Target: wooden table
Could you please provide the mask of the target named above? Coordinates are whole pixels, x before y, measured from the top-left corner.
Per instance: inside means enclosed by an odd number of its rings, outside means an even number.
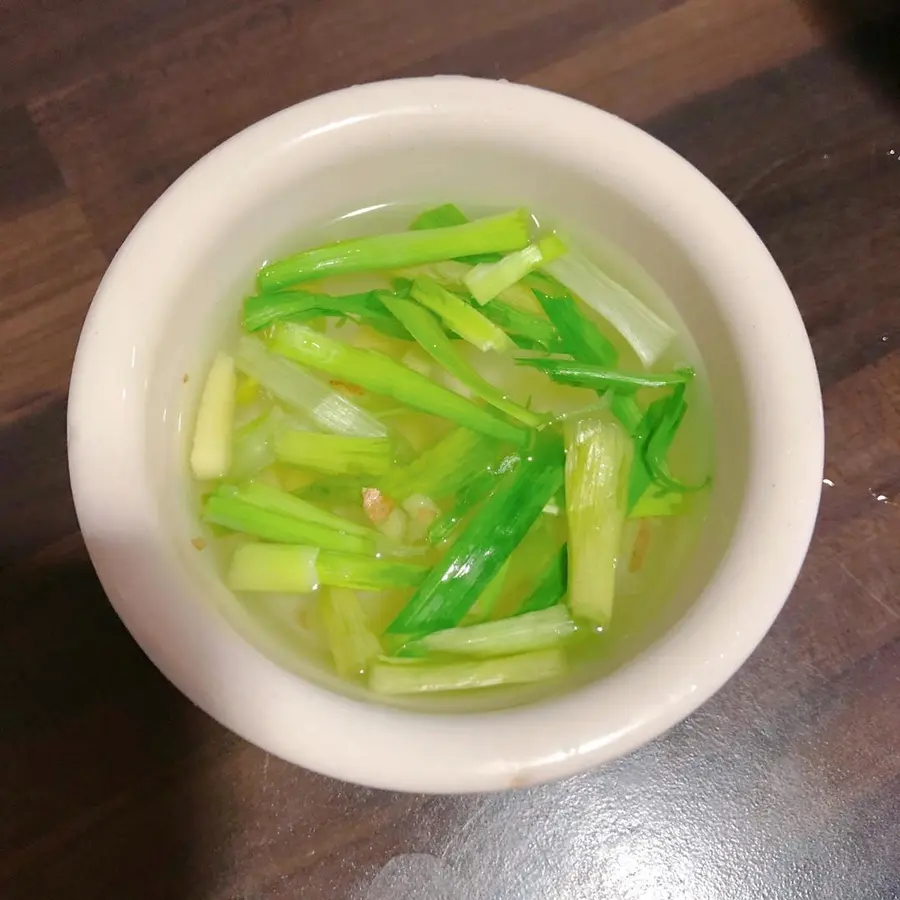
[[[340,898],[359,900],[767,900],[900,898],[900,173],[900,20],[894,2],[759,0],[372,0],[44,0],[5,0],[0,9],[0,587],[0,894],[6,900]],[[827,482],[812,551],[792,597],[763,646],[720,694],[667,736],[613,766],[552,786],[504,795],[454,798],[395,795],[337,783],[280,762],[229,734],[190,705],[148,663],[107,605],[78,535],[65,468],[66,383],[81,323],[104,267],[146,206],[186,167],[233,132],[269,113],[320,92],[371,79],[448,72],[521,80],[576,96],[639,123],[691,160],[726,192],[759,230],[795,290],[819,363],[827,417]]]

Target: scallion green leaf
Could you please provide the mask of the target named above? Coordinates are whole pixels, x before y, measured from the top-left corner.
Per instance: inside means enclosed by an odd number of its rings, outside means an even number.
[[[544,505],[563,485],[563,452],[558,436],[549,430],[538,434],[532,449],[514,470],[498,479],[498,485],[481,507],[479,515],[469,522],[443,560],[433,568],[410,601],[388,628],[392,634],[423,634],[457,625],[498,572],[540,514]]]
[[[496,408],[529,427],[536,427],[542,422],[542,418],[509,399],[479,375],[473,367],[460,356],[432,313],[411,301],[384,294],[381,299],[386,308],[390,310],[425,351],[451,374],[470,389],[477,396]]]
[[[265,266],[259,272],[257,280],[260,291],[272,291],[305,281],[334,275],[399,268],[448,259],[475,253],[513,251],[525,247],[529,242],[530,220],[524,209],[449,227],[384,234],[348,240],[299,253]]]
[[[449,419],[474,430],[522,446],[528,442],[528,431],[504,421],[486,410],[376,351],[352,348],[301,325],[280,323],[274,326],[271,346],[274,351],[304,365],[315,368],[392,398],[413,408]]]
[[[599,391],[614,389],[621,391],[634,391],[644,388],[658,388],[682,384],[693,378],[694,372],[689,368],[682,368],[670,373],[629,373],[590,364],[558,359],[536,358],[516,358],[516,364],[539,369],[545,372],[553,381],[571,386],[588,388]]]

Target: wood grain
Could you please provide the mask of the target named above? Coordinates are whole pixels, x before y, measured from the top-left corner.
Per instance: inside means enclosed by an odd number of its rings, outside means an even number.
[[[7,900],[122,898],[148,900],[558,898],[767,900],[900,898],[900,269],[900,13],[892,0],[488,0],[441,5],[420,0],[156,1],[6,0],[0,11],[0,437],[0,896]],[[811,553],[784,612],[748,664],[712,701],[662,739],[605,769],[556,785],[499,796],[454,798],[393,795],[340,784],[274,760],[213,724],[164,681],[133,643],[104,599],[78,534],[64,460],[67,379],[80,326],[103,269],[140,214],[185,168],[230,134],[266,114],[320,92],[363,81],[441,71],[503,77],[562,91],[638,122],[696,164],[738,205],[770,247],[794,290],[812,340],[825,391],[828,478]]]

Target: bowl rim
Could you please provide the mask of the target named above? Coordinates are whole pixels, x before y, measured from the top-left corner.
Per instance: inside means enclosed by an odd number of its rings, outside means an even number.
[[[737,670],[763,638],[789,595],[811,540],[821,492],[824,434],[821,394],[812,351],[797,306],[777,266],[750,225],[724,195],[686,160],[645,132],[606,111],[538,88],[459,75],[386,81],[352,87],[307,100],[249,126],[199,160],[152,205],[125,240],[98,287],[79,340],[68,396],[68,444],[70,477],[77,515],[89,554],[112,605],[134,638],[164,675],[190,699],[225,726],[271,753],[326,775],[379,788],[433,792],[493,790],[555,780],[621,756],[666,731],[715,693]],[[582,135],[582,145],[604,142],[624,182],[641,180],[644,199],[660,194],[654,212],[701,261],[708,279],[729,292],[729,306],[748,329],[740,357],[747,370],[748,407],[754,435],[779,434],[779,443],[757,441],[745,502],[731,546],[701,596],[726,590],[747,600],[737,617],[732,607],[708,610],[703,622],[690,612],[639,659],[652,656],[653,666],[628,663],[607,678],[549,701],[497,712],[454,715],[415,713],[344,698],[283,670],[250,645],[223,618],[181,601],[186,589],[157,512],[151,487],[144,484],[122,509],[115,499],[144,472],[142,404],[118,404],[108,389],[108,365],[129,329],[154,326],[152,310],[125,311],[120,299],[155,274],[148,262],[148,249],[177,258],[189,251],[194,237],[185,238],[213,184],[228,197],[228,173],[274,143],[337,129],[336,125],[395,114],[438,117],[446,108],[480,117],[546,117]],[[137,532],[148,542],[139,555],[116,552],[116,537]],[[758,297],[775,321],[759,329]],[[696,652],[711,631],[719,640],[715,651]],[[588,150],[560,143],[559,160]],[[147,377],[144,359],[132,359],[133,378]],[[606,723],[599,727],[589,713],[603,701]],[[774,351],[790,346],[789,360],[772,365]],[[165,224],[173,220],[186,226],[177,235]],[[633,696],[653,697],[649,703],[628,702]],[[225,659],[230,676],[222,684]]]

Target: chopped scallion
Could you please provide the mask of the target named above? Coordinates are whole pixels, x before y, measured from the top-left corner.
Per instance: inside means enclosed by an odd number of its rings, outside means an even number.
[[[502,420],[490,412],[448,390],[376,351],[354,349],[301,325],[279,323],[273,327],[272,348],[278,353],[310,367],[315,368],[387,396],[421,411],[450,419],[477,431],[523,446],[528,442],[528,432]]]
[[[348,240],[296,254],[263,267],[258,274],[258,286],[261,291],[273,291],[301,282],[333,275],[400,268],[472,254],[488,252],[507,252],[523,248],[529,243],[530,219],[524,209],[510,212],[454,226],[379,235]]]
[[[395,695],[465,690],[512,684],[546,681],[559,677],[566,671],[565,655],[557,649],[553,648],[506,657],[447,663],[431,663],[406,660],[379,659],[372,664],[369,673],[369,686],[375,692],[390,695]]]
[[[484,305],[515,284],[536,268],[549,263],[565,254],[567,250],[565,243],[555,234],[551,234],[520,250],[505,256],[497,262],[477,264],[466,276],[465,283],[478,303]]]

